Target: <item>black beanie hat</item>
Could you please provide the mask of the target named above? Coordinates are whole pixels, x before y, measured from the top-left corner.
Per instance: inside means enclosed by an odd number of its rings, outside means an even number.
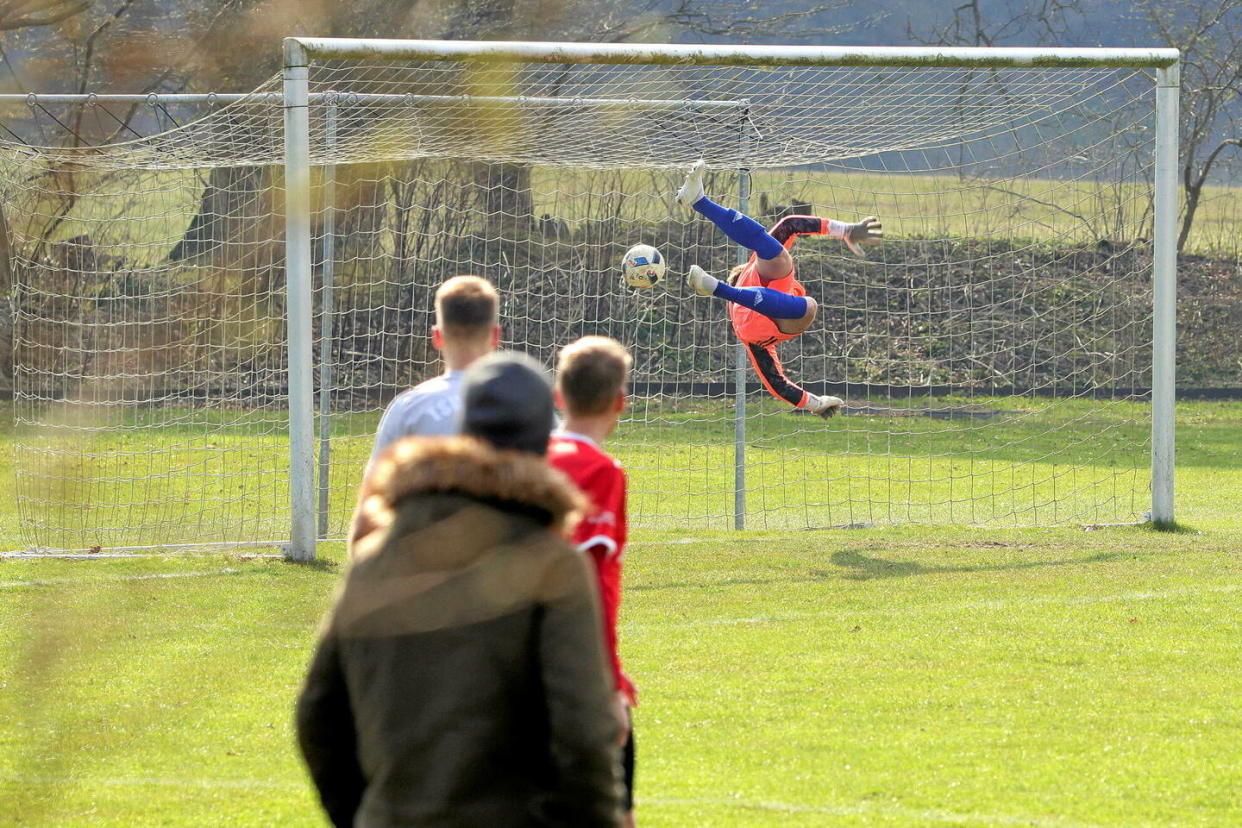
[[[551,384],[541,365],[529,356],[514,351],[504,351],[491,354],[476,361],[465,372],[463,391],[462,432],[485,440],[497,447],[515,449],[544,456],[554,420],[554,410]]]

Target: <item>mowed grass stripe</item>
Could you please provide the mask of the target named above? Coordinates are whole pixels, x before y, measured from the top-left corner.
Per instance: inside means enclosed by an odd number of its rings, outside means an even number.
[[[219,577],[240,574],[240,570],[232,569],[224,569],[216,571],[160,573],[142,574],[72,578],[68,577],[0,582],[0,589],[11,589],[27,587],[50,587],[68,584],[76,584],[81,586],[122,582],[205,577]]]
[[[1038,597],[943,604],[927,604],[896,609],[874,607],[862,610],[855,609],[849,613],[850,618],[868,615],[926,615],[1025,608],[1049,604],[1077,605],[1112,603],[1138,603],[1181,600],[1206,593],[1231,593],[1242,592],[1242,584],[1188,587],[1174,590],[1132,592],[1120,594],[1083,597],[1068,596],[1056,597]],[[627,624],[625,630],[641,631],[647,628],[797,623],[809,618],[844,617],[845,613],[839,612],[791,612],[778,615],[694,620],[655,621],[642,624]]]
[[[1098,403],[1088,400],[1033,401],[1006,398],[986,401],[1010,413],[987,420],[852,416],[830,423],[790,414],[773,400],[756,400],[756,410],[772,414],[751,422],[747,450],[747,526],[756,529],[823,527],[856,523],[1027,524],[1101,523],[1139,520],[1147,507],[1149,406],[1139,403]],[[19,459],[12,474],[35,469],[40,478],[24,481],[24,513],[18,516],[15,499],[0,503],[0,515],[12,509],[12,520],[0,522],[0,549],[17,549],[31,540],[56,548],[127,547],[135,544],[283,538],[288,532],[287,450],[283,437],[255,436],[244,427],[211,435],[210,446],[193,447],[193,429],[174,427],[101,433],[62,456],[16,448],[16,434],[2,446]],[[722,529],[731,525],[734,505],[733,426],[726,404],[718,401],[668,405],[654,421],[624,423],[609,445],[629,472],[630,522],[636,528]],[[378,415],[343,416],[334,426],[342,437],[333,446],[330,499],[331,535],[344,534]],[[162,472],[158,484],[129,481],[144,468]],[[1211,403],[1192,405],[1189,411],[1210,416]],[[19,532],[19,516],[42,530]]]
[[[753,423],[747,448],[747,528],[759,530],[916,522],[943,525],[1065,525],[1140,521],[1148,508],[1150,407],[1141,403],[1098,403],[1088,400],[1038,401],[1038,416],[1027,410],[985,421],[851,416],[829,423],[780,411]],[[271,468],[246,475],[241,469],[254,461],[247,433],[214,435],[210,463],[235,463],[226,477],[200,476],[200,452],[182,447],[188,435],[174,428],[99,436],[95,448],[104,453],[151,450],[150,463],[180,470],[159,485],[164,505],[145,509],[126,506],[136,494],[124,485],[99,482],[89,493],[45,491],[47,502],[18,515],[14,497],[0,499],[0,550],[18,549],[30,542],[19,529],[19,517],[71,531],[40,534],[46,544],[78,549],[143,543],[202,542],[231,537],[280,539],[288,535],[287,474]],[[674,405],[650,423],[625,423],[609,444],[630,474],[630,524],[637,529],[721,530],[733,525],[733,426],[720,405],[707,405],[713,420],[698,421],[699,409],[683,411]],[[1178,516],[1200,521],[1200,505],[1211,504],[1213,523],[1234,525],[1236,509],[1217,510],[1242,464],[1242,428],[1237,403],[1193,402],[1178,405]],[[333,450],[330,506],[332,535],[344,533],[378,414],[342,417]],[[0,431],[0,480],[8,473],[17,435]],[[281,440],[265,439],[264,457],[284,456]],[[44,468],[50,479],[78,473],[71,462],[65,469]],[[147,525],[150,535],[109,529],[121,525]],[[93,474],[106,478],[105,461],[92,461]],[[993,399],[992,404],[1013,408],[1019,401]],[[776,412],[775,402],[759,401],[760,408]]]
[[[674,799],[641,800],[642,805],[670,808],[690,808],[735,809],[749,811],[766,812],[783,817],[796,816],[813,816],[817,818],[815,824],[822,824],[822,816],[896,818],[907,824],[964,825],[1018,825],[1036,828],[1095,828],[1096,823],[1073,822],[1053,817],[1014,816],[1001,814],[955,813],[940,810],[912,809],[889,803],[875,802],[850,805],[799,805],[771,799],[759,801],[730,799],[726,800],[700,798]]]

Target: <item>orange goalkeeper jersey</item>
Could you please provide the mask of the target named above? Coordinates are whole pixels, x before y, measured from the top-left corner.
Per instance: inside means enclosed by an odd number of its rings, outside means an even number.
[[[744,343],[766,346],[789,340],[799,335],[784,333],[777,326],[776,321],[740,304],[729,303],[729,311],[733,327],[739,339]],[[761,280],[756,271],[756,256],[752,255],[734,284],[737,287],[766,287],[792,296],[806,296],[806,290],[796,277],[796,267],[785,277],[765,282]]]

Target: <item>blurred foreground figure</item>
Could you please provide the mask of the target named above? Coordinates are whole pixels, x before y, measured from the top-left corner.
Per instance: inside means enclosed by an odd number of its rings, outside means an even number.
[[[401,439],[378,458],[363,484],[353,566],[325,628],[296,709],[299,742],[325,809],[336,826],[619,826],[620,795],[610,677],[602,644],[599,612],[590,564],[558,535],[574,522],[586,503],[566,478],[547,466],[544,456],[553,416],[551,388],[538,364],[518,354],[495,354],[474,363],[464,381],[463,437]]]

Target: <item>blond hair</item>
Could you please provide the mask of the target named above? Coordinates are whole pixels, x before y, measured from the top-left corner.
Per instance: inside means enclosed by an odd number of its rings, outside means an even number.
[[[438,289],[435,296],[436,323],[443,337],[454,339],[474,339],[490,333],[498,323],[499,298],[496,289],[488,280],[475,275],[459,275],[446,280]]]
[[[586,336],[564,347],[559,354],[557,370],[557,385],[568,413],[575,415],[593,415],[607,412],[619,393],[623,393],[627,385],[632,359],[627,350],[616,340],[603,336]]]

